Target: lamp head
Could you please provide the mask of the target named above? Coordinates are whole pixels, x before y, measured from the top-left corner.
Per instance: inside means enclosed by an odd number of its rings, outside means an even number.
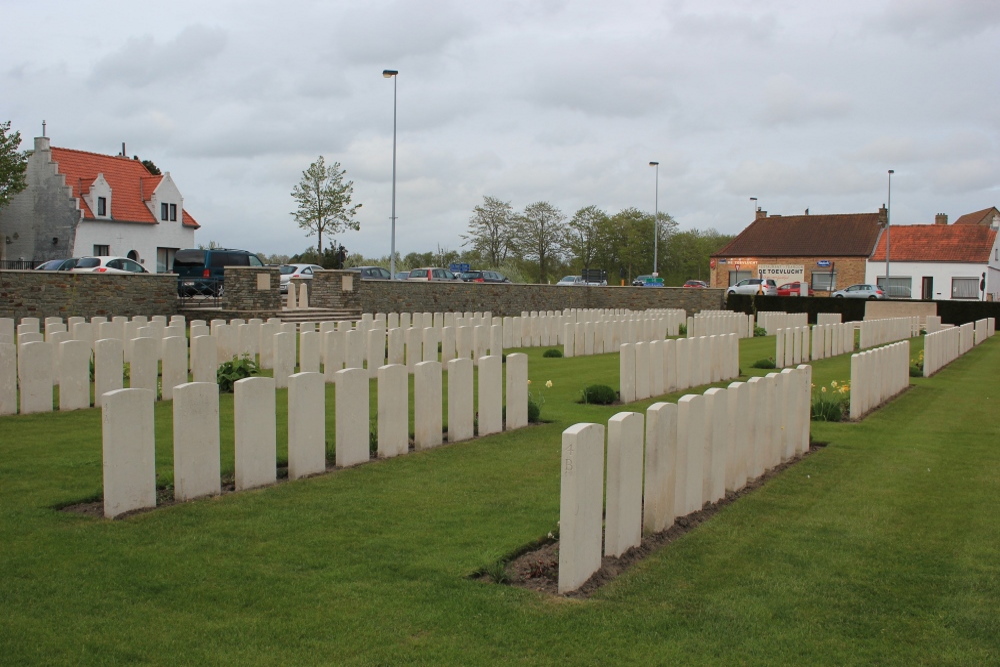
[[[650,163],[649,161],[649,166],[658,166],[660,162],[652,161]]]
[[[382,74],[384,78],[391,78],[394,76],[398,75],[398,71],[397,70],[393,70],[385,69]]]

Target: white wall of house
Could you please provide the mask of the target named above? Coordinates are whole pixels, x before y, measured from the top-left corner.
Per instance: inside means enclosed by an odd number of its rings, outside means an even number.
[[[180,221],[154,224],[146,223],[129,223],[113,221],[100,221],[85,219],[78,226],[72,256],[83,256],[95,254],[95,246],[107,246],[109,254],[119,256],[129,256],[130,251],[134,251],[145,268],[152,273],[169,271],[170,267],[157,267],[157,248],[183,249],[195,247],[195,229],[184,227]]]
[[[894,281],[899,278],[909,278],[911,298],[918,299],[923,297],[923,279],[929,277],[932,281],[932,298],[936,300],[953,299],[953,288],[961,293],[963,289],[967,289],[970,283],[962,283],[963,280],[975,279],[976,298],[982,298],[982,294],[979,290],[979,282],[983,273],[987,274],[986,294],[993,294],[993,300],[1000,301],[1000,262],[992,259],[990,264],[938,262],[890,262],[890,276]],[[868,261],[866,269],[866,283],[877,284],[885,275],[885,262],[874,262]]]

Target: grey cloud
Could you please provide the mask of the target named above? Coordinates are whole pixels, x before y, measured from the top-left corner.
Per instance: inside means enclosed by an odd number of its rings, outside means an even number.
[[[788,74],[779,74],[768,79],[763,86],[763,107],[759,115],[760,119],[767,124],[796,124],[846,117],[853,107],[848,96],[830,91],[815,91],[809,89]]]
[[[96,63],[90,76],[91,83],[105,84],[112,82],[132,87],[149,86],[165,80],[175,81],[186,75],[199,71],[209,61],[224,51],[227,40],[227,33],[223,29],[197,25],[183,28],[171,41],[159,43],[148,33],[139,37],[131,37],[116,51],[104,57]]]
[[[894,0],[875,17],[875,25],[883,30],[906,37],[929,38],[949,42],[974,36],[997,28],[1000,24],[1000,3],[988,0]],[[932,41],[925,46],[935,46]]]

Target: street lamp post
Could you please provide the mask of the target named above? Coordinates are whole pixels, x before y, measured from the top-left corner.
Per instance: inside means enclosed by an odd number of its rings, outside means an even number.
[[[392,164],[392,193],[391,216],[391,236],[390,267],[391,279],[395,280],[395,254],[396,256],[395,243],[396,211],[396,143],[397,87],[396,83],[398,71],[387,69],[383,71],[383,77],[393,79],[394,88],[393,119],[393,141]]]
[[[890,286],[890,247],[891,215],[891,177],[894,172],[891,168],[888,172],[888,188],[887,211],[886,236],[886,270],[885,291],[887,296],[890,296],[889,290]]]
[[[652,275],[658,278],[658,230],[659,226],[658,217],[658,168],[659,162],[655,161],[650,161],[649,166],[655,167],[655,186],[654,209],[654,259]]]

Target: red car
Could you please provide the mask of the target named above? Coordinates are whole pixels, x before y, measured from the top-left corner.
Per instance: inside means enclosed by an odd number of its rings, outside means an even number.
[[[683,287],[686,288],[704,289],[709,287],[708,283],[698,280],[689,280],[684,283]]]
[[[805,283],[795,282],[787,283],[782,285],[777,288],[777,296],[800,296],[800,290],[802,285],[806,285]],[[815,296],[814,290],[810,287],[808,287],[808,296]]]

